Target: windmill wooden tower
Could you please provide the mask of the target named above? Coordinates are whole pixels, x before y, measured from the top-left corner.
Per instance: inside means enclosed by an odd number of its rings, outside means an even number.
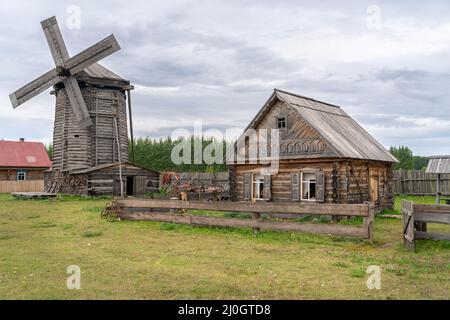
[[[91,194],[138,195],[157,187],[157,173],[134,165],[128,162],[128,143],[127,100],[131,124],[131,99],[130,92],[133,88],[129,81],[124,79],[97,63],[97,62],[119,50],[120,47],[113,34],[89,48],[70,58],[55,17],[51,17],[41,23],[56,67],[10,95],[11,104],[15,108],[42,92],[53,86],[56,99],[55,120],[54,124],[52,169],[46,174],[46,192],[62,192],[72,194]]]

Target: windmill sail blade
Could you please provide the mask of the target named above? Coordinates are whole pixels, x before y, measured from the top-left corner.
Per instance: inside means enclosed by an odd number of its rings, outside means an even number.
[[[97,62],[119,50],[120,50],[120,46],[114,36],[115,35],[110,35],[110,36],[101,41],[71,58],[66,62],[66,69],[69,70],[71,75],[75,75],[91,65]]]
[[[57,74],[56,70],[52,70],[34,80],[28,84],[11,94],[10,93],[10,98],[13,108],[17,108],[20,105],[29,100],[40,93],[43,92],[49,88],[62,81],[63,79]]]
[[[93,124],[90,118],[89,112],[86,105],[79,86],[77,81],[75,77],[71,76],[64,80],[64,84],[71,106],[76,118],[79,123],[80,128],[86,128]]]
[[[69,58],[69,55],[56,19],[54,16],[50,18],[41,22],[42,27],[44,31],[47,41],[56,66],[63,66]]]

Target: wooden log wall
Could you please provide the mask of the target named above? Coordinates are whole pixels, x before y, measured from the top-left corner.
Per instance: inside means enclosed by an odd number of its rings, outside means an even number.
[[[117,162],[118,158],[118,153],[117,142],[115,136],[113,120],[114,116],[118,119],[119,141],[120,139],[122,162],[128,161],[128,135],[126,105],[126,99],[125,94],[122,90],[82,86],[81,90],[92,119],[93,125],[86,129],[79,128],[73,112],[71,108],[69,100],[64,88],[56,91],[56,102],[54,132],[53,147],[53,169],[58,170],[92,167],[98,165]]]
[[[394,194],[419,195],[435,195],[437,190],[436,191],[436,186],[437,174],[429,174],[425,172],[417,170],[412,171],[406,170],[401,170],[393,172],[393,190]],[[445,195],[450,195],[450,174],[441,174],[441,192]]]
[[[26,181],[44,180],[44,171],[48,169],[26,169]],[[0,169],[0,181],[16,181],[17,179],[17,169]]]
[[[343,204],[347,203],[354,204],[370,201],[370,185],[369,176],[376,176],[378,180],[379,198],[377,209],[391,208],[393,204],[392,186],[391,177],[391,165],[383,163],[362,161],[358,160],[346,161],[336,161],[335,159],[325,160],[311,160],[282,161],[278,173],[272,177],[272,187],[271,185],[272,196],[271,201],[278,202],[285,202],[292,201],[292,189],[291,174],[309,170],[323,170],[325,178],[325,202]],[[230,182],[235,184],[229,188],[236,194],[235,201],[244,201],[244,174],[250,172],[257,172],[262,167],[259,165],[241,165],[239,166],[233,166],[233,178]]]

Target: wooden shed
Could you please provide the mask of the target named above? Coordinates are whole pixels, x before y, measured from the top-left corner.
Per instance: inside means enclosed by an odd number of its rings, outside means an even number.
[[[392,180],[393,182],[392,166],[397,160],[378,142],[338,106],[288,92],[275,89],[272,95],[248,126],[244,134],[239,140],[245,143],[235,145],[234,154],[245,153],[245,163],[238,162],[236,157],[227,159],[230,173],[230,198],[235,201],[261,201],[337,203],[341,204],[361,203],[370,201],[376,204],[379,210],[393,207]],[[278,129],[279,135],[278,155],[279,165],[277,172],[269,175],[264,173],[269,165],[259,161],[253,161],[246,136],[250,128],[260,133],[262,129]]]
[[[446,155],[444,156],[434,156],[430,157],[429,161],[427,166],[426,173],[431,174],[436,174],[436,204],[441,204],[442,190],[443,190],[442,186],[443,182],[442,179],[442,175],[450,174],[450,155]],[[450,204],[450,197],[446,197],[444,200],[446,201],[446,204]]]
[[[51,192],[60,192],[64,194],[81,195],[100,195],[121,196],[121,186],[124,191],[124,196],[142,196],[149,192],[154,192],[158,190],[159,186],[159,173],[127,162],[120,166],[119,163],[107,164],[81,169],[75,169],[65,172],[57,177],[53,176],[51,181],[46,181],[46,185],[50,186],[50,188],[58,188],[57,190],[51,189],[47,191]],[[122,176],[122,186],[120,182],[120,173]],[[46,175],[47,180],[51,175]]]

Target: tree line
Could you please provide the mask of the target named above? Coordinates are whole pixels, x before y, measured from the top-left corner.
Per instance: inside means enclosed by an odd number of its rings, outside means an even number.
[[[150,138],[143,138],[135,139],[134,148],[134,164],[158,171],[193,172],[207,172],[211,173],[228,171],[226,164],[220,163],[207,163],[204,158],[199,164],[194,163],[194,158],[196,155],[196,150],[195,145],[201,145],[203,150],[208,146],[212,146],[212,149],[217,150],[222,149],[221,153],[225,156],[227,148],[230,144],[229,142],[217,140],[213,138],[195,137],[173,139],[170,137],[156,139]],[[428,162],[428,158],[414,155],[411,149],[406,146],[400,146],[396,147],[391,147],[389,151],[400,161],[394,165],[394,170],[424,170]],[[172,160],[172,150],[178,145],[183,142],[189,144],[190,158],[192,163],[175,164]],[[52,158],[53,148],[52,144],[46,145],[50,159]],[[130,162],[133,158],[131,140],[129,142]]]

